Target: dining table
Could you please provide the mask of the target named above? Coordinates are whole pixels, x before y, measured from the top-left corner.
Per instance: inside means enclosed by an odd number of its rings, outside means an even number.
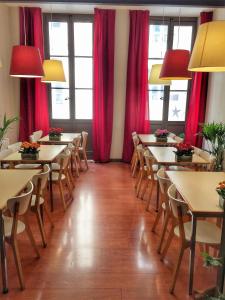
[[[220,251],[219,257],[225,257],[225,213],[223,209],[219,206],[219,196],[216,191],[218,183],[225,180],[225,172],[198,172],[192,171],[188,172],[172,171],[166,171],[166,173],[171,182],[175,185],[178,192],[187,204],[192,218],[192,230],[190,250],[189,269],[189,294],[191,295],[193,292],[194,270],[195,252],[196,231],[197,221],[198,218],[223,218],[223,222],[222,229]],[[221,292],[223,290],[224,280],[224,272],[218,272],[217,284]]]
[[[11,198],[16,196],[23,191],[29,181],[32,180],[33,176],[39,173],[41,171],[37,169],[28,170],[20,169],[0,169],[0,192],[1,190],[0,197],[0,245],[1,261],[2,283],[3,294],[8,292],[8,285],[7,266],[7,262],[5,246],[4,221],[3,218],[3,212],[7,205],[7,201]]]
[[[13,166],[17,164],[39,164],[43,166],[44,164],[48,164],[50,168],[49,179],[50,200],[51,206],[51,211],[55,210],[54,209],[53,198],[52,176],[52,164],[61,153],[66,149],[66,145],[40,145],[38,158],[34,160],[32,160],[22,159],[21,155],[22,154],[18,152],[14,152],[7,156],[3,159],[1,159],[1,166],[4,167],[4,164],[9,164],[9,166]]]
[[[43,137],[38,140],[38,143],[42,144],[46,144],[51,145],[51,144],[60,145],[66,145],[73,142],[73,140],[81,135],[80,133],[62,133],[60,137],[60,140],[51,140],[49,137],[49,135],[47,135]]]
[[[169,136],[167,137],[167,141],[161,142],[157,141],[156,136],[153,134],[138,134],[140,141],[144,146],[166,146],[175,145],[179,142]]]

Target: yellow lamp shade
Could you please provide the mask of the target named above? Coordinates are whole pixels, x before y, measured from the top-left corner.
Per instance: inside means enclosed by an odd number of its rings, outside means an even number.
[[[188,68],[190,71],[199,72],[225,72],[225,21],[214,21],[206,23],[199,26],[197,35],[191,57]]]
[[[164,80],[159,78],[160,72],[161,72],[162,64],[157,64],[153,65],[151,70],[148,83],[154,85],[171,85],[171,80]]]
[[[52,59],[50,60],[44,60],[43,64],[44,74],[45,74],[44,77],[42,77],[41,81],[44,82],[48,83],[51,82],[64,82],[66,81],[63,66],[62,61],[58,60],[54,60]]]

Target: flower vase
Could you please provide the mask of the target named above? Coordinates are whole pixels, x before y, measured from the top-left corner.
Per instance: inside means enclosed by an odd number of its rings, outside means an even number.
[[[38,160],[39,156],[39,155],[38,151],[37,153],[21,153],[21,158],[24,160]]]
[[[49,140],[52,141],[60,141],[61,139],[61,135],[49,135]]]
[[[176,161],[179,162],[192,162],[193,155],[177,155],[175,152]]]
[[[156,142],[167,142],[167,136],[163,137],[157,137],[156,135]]]
[[[219,197],[219,205],[223,210],[224,208],[224,200],[225,200],[220,194]]]

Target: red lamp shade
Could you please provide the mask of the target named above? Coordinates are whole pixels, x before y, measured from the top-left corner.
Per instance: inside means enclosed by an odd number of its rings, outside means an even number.
[[[10,71],[10,75],[14,77],[36,78],[45,76],[44,75],[44,73],[41,58],[39,49],[35,47],[31,46],[13,46],[12,53]]]
[[[190,52],[187,50],[176,49],[174,50],[171,49],[166,52],[162,66],[161,72],[159,78],[165,80],[184,80],[191,79],[191,73],[192,72],[188,71],[188,66],[190,58]]]

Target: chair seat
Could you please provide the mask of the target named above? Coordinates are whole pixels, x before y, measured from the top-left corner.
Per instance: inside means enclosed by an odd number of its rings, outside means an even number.
[[[36,199],[36,195],[32,195],[31,204],[31,206],[35,206]],[[40,205],[44,203],[44,198],[40,197],[39,199],[39,203]]]
[[[52,172],[52,181],[58,181],[59,179],[59,173],[57,172]],[[66,178],[64,174],[62,174],[61,180],[64,180]]]
[[[172,171],[193,171],[191,168],[179,166],[169,166],[169,170]]]
[[[207,244],[215,245],[220,244],[221,238],[221,231],[219,227],[216,224],[205,221],[197,221],[196,234],[196,242],[200,243]],[[191,239],[192,227],[192,223],[190,222],[186,222],[185,224],[184,222],[184,227],[186,240],[190,241]],[[179,237],[179,228],[177,225],[174,230],[175,235]]]
[[[14,167],[17,169],[30,169],[39,168],[42,166],[39,164],[19,164]]]
[[[6,237],[10,237],[11,235],[12,228],[13,222],[13,218],[5,216],[3,216],[4,224],[5,235]],[[18,234],[22,233],[25,229],[25,225],[22,221],[18,220],[17,227],[17,234]]]
[[[60,170],[60,164],[58,163],[53,163],[52,162],[51,167],[53,171],[56,170]]]

